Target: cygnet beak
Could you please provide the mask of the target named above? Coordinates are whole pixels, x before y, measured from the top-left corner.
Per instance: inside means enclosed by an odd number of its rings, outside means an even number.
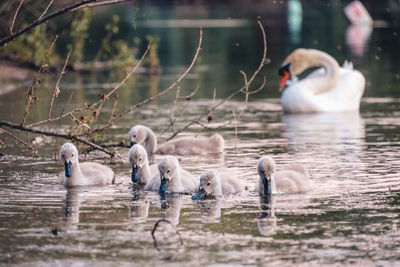
[[[168,186],[170,180],[168,178],[162,177],[161,178],[161,182],[160,187],[158,193],[161,195],[165,194],[167,190]]]
[[[192,200],[198,200],[204,198],[204,197],[206,194],[206,192],[204,188],[203,187],[199,187],[198,192],[190,198],[192,198]]]
[[[265,172],[261,172],[260,175],[261,176],[264,188],[264,193],[266,196],[271,195],[271,179],[270,177],[266,177]]]
[[[131,141],[130,143],[130,147],[134,146],[136,143],[136,142]]]
[[[138,165],[137,165],[133,167],[132,172],[131,179],[133,183],[137,183],[139,181],[140,175],[140,170]]]
[[[72,162],[70,161],[68,162],[66,162],[64,163],[65,167],[65,175],[68,179],[69,178],[72,176]]]

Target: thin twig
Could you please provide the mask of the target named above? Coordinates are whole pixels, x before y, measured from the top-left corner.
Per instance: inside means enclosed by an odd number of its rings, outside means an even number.
[[[53,4],[54,0],[51,0],[48,5],[44,11],[38,19],[40,19],[45,15],[52,4]]]
[[[44,57],[42,61],[42,64],[32,84],[28,89],[27,94],[27,103],[25,108],[25,112],[21,125],[24,125],[28,117],[30,111],[30,107],[33,102],[37,99],[34,95],[34,90],[36,87],[40,82],[40,77],[41,73],[43,73],[48,65],[45,63],[47,60],[51,51],[53,48],[58,38],[58,34],[56,36],[51,44]]]
[[[109,98],[110,96],[116,92],[119,88],[123,86],[130,77],[136,72],[139,67],[150,50],[151,44],[152,43],[149,43],[146,50],[143,54],[139,62],[128,72],[123,80],[114,87],[111,91],[106,94],[102,94],[101,96],[101,100],[97,103],[93,104],[92,107],[94,107],[98,105],[99,103],[99,107],[97,109],[96,115],[96,119],[97,119],[104,104]]]
[[[11,34],[8,36],[0,40],[0,47],[9,42],[13,40],[17,37],[29,31],[33,28],[37,26],[42,24],[50,19],[63,14],[71,10],[91,2],[97,1],[95,0],[84,0],[79,2],[78,2],[65,7],[50,14],[41,18],[36,20],[30,24],[16,32]]]
[[[180,75],[178,79],[173,82],[169,87],[163,90],[157,94],[142,101],[133,106],[132,106],[121,112],[115,116],[113,121],[104,126],[100,128],[98,128],[92,131],[92,133],[104,130],[112,126],[114,122],[115,121],[119,119],[128,113],[144,105],[165,94],[174,88],[189,72],[192,68],[194,64],[195,63],[201,48],[202,40],[202,30],[200,27],[200,34],[198,46],[197,48],[194,56],[191,63],[184,73]]]
[[[206,112],[202,114],[196,119],[189,122],[182,127],[182,128],[175,132],[169,137],[168,137],[166,141],[168,141],[191,126],[195,124],[201,124],[200,122],[205,116],[209,116],[207,117],[208,119],[211,113],[211,112],[215,110],[226,102],[233,98],[235,96],[243,92],[244,89],[251,84],[263,67],[265,63],[267,52],[267,44],[265,31],[260,21],[257,21],[257,22],[262,33],[263,38],[264,48],[262,59],[258,67],[251,77],[248,81],[249,82],[235,92],[234,92],[226,98],[220,101],[220,102],[213,106]]]
[[[245,84],[245,105],[240,114],[239,113],[240,118],[242,116],[244,112],[247,108],[249,93],[249,85],[247,79],[247,77],[244,71],[241,70],[240,72],[243,76]],[[235,119],[236,121],[236,118]]]
[[[237,148],[237,122],[238,124],[236,117],[235,108],[232,108],[232,112],[234,120],[235,132],[235,152]]]
[[[3,133],[13,138],[24,145],[29,149],[31,150],[31,152],[35,154],[36,155],[37,155],[37,151],[28,143],[24,141],[15,135],[5,130],[0,128],[0,133]]]
[[[68,99],[63,108],[59,116],[61,118],[63,117],[66,107],[69,105],[72,99],[72,97],[74,93],[75,92],[71,92]],[[30,127],[34,125],[31,125],[33,124],[29,125]]]
[[[25,0],[21,0],[16,10],[12,21],[10,27],[10,34],[13,34],[13,30],[16,18],[17,18],[17,15],[24,1]]]
[[[62,78],[65,73],[65,70],[69,60],[71,52],[71,48],[68,53],[67,57],[65,61],[65,63],[60,74],[55,87],[52,98],[50,105],[48,116],[48,119],[52,118],[51,117],[54,101],[55,97],[56,99],[60,93],[60,89],[59,85]]]
[[[89,3],[77,8],[70,10],[73,11],[74,11],[78,9],[89,7],[96,7],[100,6],[116,4],[124,2],[129,2],[134,0],[111,0],[109,1],[105,1],[94,3]]]
[[[108,93],[102,96],[102,98],[98,101],[92,104],[88,105],[84,107],[77,108],[73,110],[66,113],[64,113],[65,109],[65,106],[61,114],[57,117],[39,121],[28,125],[26,126],[31,127],[50,122],[56,121],[61,119],[72,115],[78,112],[80,112],[88,110],[96,107],[104,101],[106,101],[113,94],[130,78],[132,74],[136,72],[139,67],[142,63],[150,48],[150,42],[146,50],[139,61],[126,76],[120,83],[116,84],[112,90]]]

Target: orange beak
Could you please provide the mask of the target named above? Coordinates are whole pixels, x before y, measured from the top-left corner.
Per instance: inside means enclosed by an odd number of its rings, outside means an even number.
[[[279,91],[281,92],[283,89],[287,81],[287,79],[288,81],[290,77],[290,73],[288,71],[284,71],[283,74],[283,76],[280,82]]]

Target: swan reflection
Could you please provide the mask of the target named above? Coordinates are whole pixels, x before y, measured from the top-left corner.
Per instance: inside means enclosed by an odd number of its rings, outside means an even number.
[[[350,143],[359,144],[365,136],[365,127],[364,122],[360,116],[359,112],[351,112],[347,113],[329,113],[307,114],[284,114],[282,117],[282,121],[284,125],[284,131],[283,135],[289,139],[290,143],[298,145],[310,144],[326,145],[339,144]]]

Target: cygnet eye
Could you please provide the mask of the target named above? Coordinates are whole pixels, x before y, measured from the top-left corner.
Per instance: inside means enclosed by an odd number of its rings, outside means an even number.
[[[136,135],[133,135],[134,138],[136,138]]]
[[[140,161],[143,159],[139,158],[139,162]]]
[[[72,154],[71,157],[74,157],[74,154]]]
[[[170,170],[167,170],[167,173],[170,173]]]
[[[211,183],[209,182],[208,181],[207,186],[210,186]]]

